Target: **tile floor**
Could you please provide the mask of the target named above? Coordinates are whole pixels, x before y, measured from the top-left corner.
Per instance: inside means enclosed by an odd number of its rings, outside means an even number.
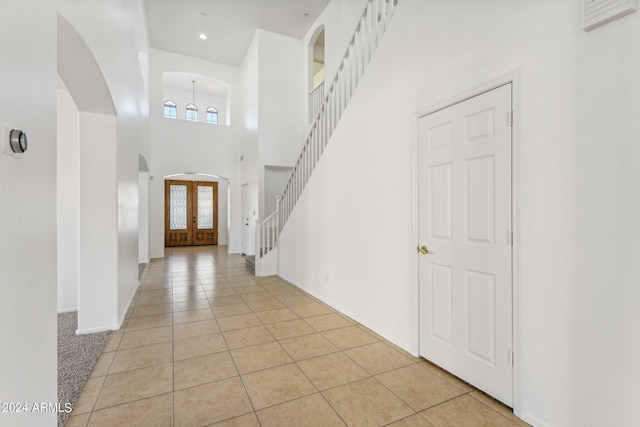
[[[121,330],[113,332],[68,421],[67,426],[248,426],[423,426],[428,427],[527,426],[508,409],[453,376],[424,360],[410,355],[356,322],[277,277],[256,278],[246,270],[241,255],[228,255],[226,246],[167,249],[165,258],[148,263],[141,277],[141,284]]]

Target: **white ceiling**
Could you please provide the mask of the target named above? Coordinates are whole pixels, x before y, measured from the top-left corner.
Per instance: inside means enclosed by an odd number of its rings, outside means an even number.
[[[145,0],[151,47],[230,65],[240,65],[256,29],[259,28],[296,38],[302,38],[330,0]],[[207,34],[207,41],[199,38],[200,32]]]

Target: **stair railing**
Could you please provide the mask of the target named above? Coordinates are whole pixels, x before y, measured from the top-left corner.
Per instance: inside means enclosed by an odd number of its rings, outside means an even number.
[[[274,247],[280,232],[289,218],[322,154],[326,147],[354,92],[385,31],[399,0],[369,0],[334,78],[331,83],[317,112],[308,137],[279,199],[278,207],[272,215],[260,223],[257,237],[260,241],[259,252],[257,247],[256,262],[258,262],[258,253],[263,257]],[[263,242],[263,236],[271,240]]]

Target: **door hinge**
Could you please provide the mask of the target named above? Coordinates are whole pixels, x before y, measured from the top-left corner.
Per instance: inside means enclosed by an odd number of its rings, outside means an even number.
[[[514,364],[514,355],[512,350],[510,349],[508,350],[507,351],[507,355],[508,365],[513,366]]]
[[[513,231],[511,230],[507,230],[506,236],[507,238],[507,244],[513,246]]]
[[[513,124],[513,111],[509,111],[507,114],[507,124],[508,126],[512,126]]]

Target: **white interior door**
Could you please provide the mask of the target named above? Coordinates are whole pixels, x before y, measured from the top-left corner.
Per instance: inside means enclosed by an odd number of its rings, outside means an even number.
[[[241,220],[242,228],[241,242],[242,254],[249,254],[250,248],[249,236],[250,236],[249,230],[250,228],[250,208],[251,210],[249,188],[248,184],[244,184],[241,189],[242,203],[242,216]]]
[[[512,406],[512,287],[511,114],[511,83],[419,118],[419,240],[422,251],[419,255],[420,305],[420,355],[426,358],[508,405]]]

